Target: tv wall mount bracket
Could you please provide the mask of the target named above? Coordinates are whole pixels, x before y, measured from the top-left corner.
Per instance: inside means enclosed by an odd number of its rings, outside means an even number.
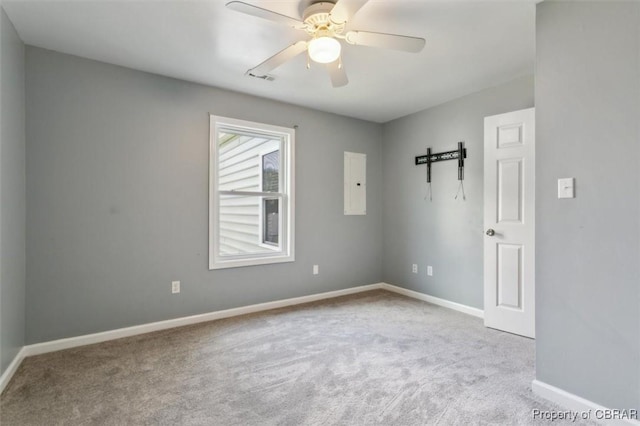
[[[427,148],[427,155],[415,156],[415,165],[427,164],[427,180],[430,200],[432,199],[431,184],[431,164],[437,162],[451,160],[458,160],[458,179],[460,183],[455,198],[456,200],[461,190],[463,200],[466,200],[463,183],[464,177],[464,160],[467,156],[466,148],[464,147],[465,143],[462,141],[458,143],[458,149],[456,150],[437,153],[432,153],[431,148]]]

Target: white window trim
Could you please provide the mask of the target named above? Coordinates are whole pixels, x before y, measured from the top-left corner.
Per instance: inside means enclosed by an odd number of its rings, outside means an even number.
[[[295,209],[295,129],[217,116],[210,113],[209,168],[209,270],[289,262],[295,261],[294,251]],[[281,147],[280,153],[282,192],[271,194],[281,196],[283,200],[280,222],[281,226],[280,230],[283,250],[274,253],[239,255],[226,258],[220,256],[218,240],[219,232],[218,207],[219,191],[217,190],[216,179],[218,175],[217,146],[218,129],[231,127],[243,131],[261,134],[268,134],[283,138],[284,142]],[[263,195],[262,192],[233,191],[233,195]]]

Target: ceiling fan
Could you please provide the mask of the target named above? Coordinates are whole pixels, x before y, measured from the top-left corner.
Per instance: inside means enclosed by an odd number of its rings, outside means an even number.
[[[306,51],[308,55],[307,68],[310,68],[310,60],[325,65],[331,78],[333,87],[340,87],[349,83],[341,58],[341,39],[349,44],[382,48],[411,52],[420,52],[425,44],[425,39],[416,37],[354,30],[345,31],[348,23],[367,0],[337,0],[336,2],[322,1],[314,3],[307,7],[304,12],[301,20],[240,1],[231,1],[225,5],[229,8],[239,12],[284,24],[297,29],[305,31],[311,38],[307,40],[301,40],[282,50],[255,67],[248,70],[247,74],[258,77],[266,78],[267,73],[300,54]]]

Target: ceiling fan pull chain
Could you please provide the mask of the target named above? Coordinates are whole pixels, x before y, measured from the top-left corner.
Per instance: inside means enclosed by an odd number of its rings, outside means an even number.
[[[306,64],[307,69],[310,69],[310,55],[307,49],[307,66]]]
[[[339,56],[338,61],[339,61],[338,66],[339,69],[342,69],[342,63],[341,56]]]

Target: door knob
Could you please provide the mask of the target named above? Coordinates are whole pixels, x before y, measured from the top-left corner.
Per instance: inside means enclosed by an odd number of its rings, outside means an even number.
[[[489,229],[486,231],[486,235],[490,236],[494,236],[495,235],[495,231],[493,229]]]

